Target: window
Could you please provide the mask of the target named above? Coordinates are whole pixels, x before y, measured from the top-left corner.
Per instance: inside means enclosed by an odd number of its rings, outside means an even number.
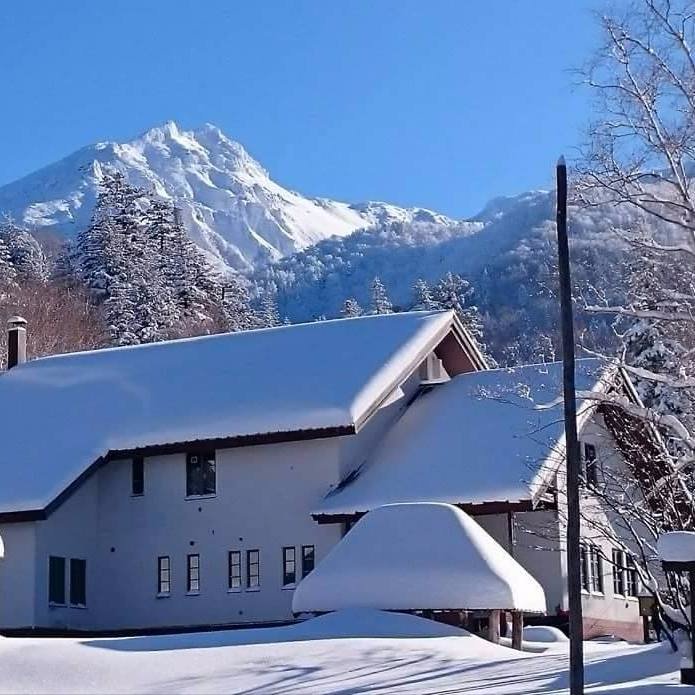
[[[598,547],[593,545],[589,547],[589,554],[591,569],[591,581],[590,583],[592,592],[603,593],[603,564],[601,554],[601,552]]]
[[[596,447],[592,444],[585,443],[583,446],[583,453],[585,473],[585,482],[588,487],[596,487],[598,484],[598,468],[596,451]]]
[[[313,545],[304,545],[302,548],[302,578],[306,577],[314,568],[315,564],[315,549]]]
[[[626,560],[626,580],[625,584],[626,588],[625,595],[632,597],[637,597],[637,572],[635,565],[634,559],[630,554],[625,554]]]
[[[192,594],[198,594],[200,590],[200,556],[197,554],[191,554],[187,556],[187,593]]]
[[[132,459],[131,474],[131,493],[135,496],[139,496],[144,494],[144,461],[143,457],[136,457]]]
[[[247,550],[246,556],[247,568],[247,578],[246,585],[248,589],[259,588],[260,584],[259,554],[259,550],[255,549],[253,550]]]
[[[70,559],[70,605],[82,607],[86,605],[86,559]]]
[[[230,551],[228,555],[228,587],[230,591],[241,591],[241,551]]]
[[[581,578],[581,583],[582,589],[588,592],[590,590],[589,579],[590,574],[588,558],[588,551],[586,545],[580,545],[580,556]]]
[[[295,547],[283,547],[282,551],[283,555],[283,587],[294,586],[296,581],[296,551]]]
[[[66,562],[64,557],[49,556],[49,603],[53,604],[64,605],[66,598],[66,589],[65,574]]]
[[[623,564],[623,552],[618,549],[613,549],[612,554],[612,559],[613,565],[612,569],[613,577],[613,591],[614,595],[622,596],[625,595],[625,576]]]
[[[187,455],[186,474],[186,496],[189,497],[207,495],[214,495],[216,492],[216,476],[215,451]]]
[[[171,579],[170,560],[169,556],[160,556],[158,559],[158,587],[157,591],[158,595],[167,595],[170,593],[171,585]]]

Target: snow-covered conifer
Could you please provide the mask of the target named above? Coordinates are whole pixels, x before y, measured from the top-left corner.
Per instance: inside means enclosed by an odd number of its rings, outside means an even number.
[[[393,307],[386,290],[378,275],[373,280],[371,286],[371,314],[386,314],[393,313]]]
[[[429,286],[425,280],[419,277],[414,284],[413,289],[413,293],[414,299],[412,309],[415,310],[434,310],[441,308],[433,298]]]
[[[223,283],[221,292],[222,296],[220,306],[223,327],[226,331],[233,332],[248,330],[256,326],[256,317],[252,310],[249,293],[245,284],[234,276],[229,276]]]
[[[20,280],[43,281],[48,278],[48,263],[45,254],[36,239],[25,229],[8,220],[0,223],[0,236],[8,249],[10,260]]]
[[[457,273],[447,272],[436,285],[432,294],[434,301],[439,308],[446,309],[453,309],[469,331],[474,337],[479,338],[482,333],[482,324],[477,307],[469,303],[472,297],[473,293],[470,283]]]
[[[359,304],[355,298],[347,298],[344,303],[341,313],[342,316],[347,317],[354,317],[361,316],[363,312]]]

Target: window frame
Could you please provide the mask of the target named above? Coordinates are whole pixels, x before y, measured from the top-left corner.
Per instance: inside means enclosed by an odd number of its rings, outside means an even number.
[[[246,591],[256,591],[260,590],[260,549],[246,549]],[[252,573],[252,567],[255,567],[255,573]],[[252,561],[252,556],[255,556],[255,561]],[[252,583],[252,579],[255,579],[255,583]]]
[[[301,559],[302,579],[304,579],[307,575],[311,573],[315,567],[315,560],[316,556],[315,545],[312,544],[308,545],[302,545],[301,550]],[[308,564],[306,551],[310,549],[311,564],[310,568],[307,569]]]
[[[603,556],[599,547],[593,544],[589,546],[589,560],[591,568],[590,581],[590,593],[599,594],[604,594],[603,560]]]
[[[200,553],[192,553],[187,555],[187,570],[186,591],[186,595],[199,595],[201,586],[200,559]]]
[[[66,567],[66,558],[62,556],[49,555],[48,562],[48,602],[49,606],[66,606],[67,594]],[[60,579],[62,591],[62,599],[59,600],[53,596],[53,584],[52,579],[54,576]],[[62,565],[62,571],[54,575],[54,561]]]
[[[634,557],[628,553],[624,553],[625,561],[624,565],[625,571],[625,596],[629,598],[638,598],[638,586],[639,584],[637,570],[635,564]]]
[[[216,465],[216,450],[211,450],[188,452],[186,455],[186,499],[197,499],[216,496],[217,492]],[[197,466],[197,470],[193,470],[193,466]]]
[[[171,560],[170,556],[167,555],[163,556],[158,556],[157,561],[157,597],[167,597],[171,595],[171,578],[172,574],[171,569]],[[163,573],[166,573],[166,578],[164,578]],[[166,567],[164,567],[164,561],[166,561]],[[163,588],[166,583],[167,589]]]
[[[623,597],[626,596],[626,584],[624,570],[624,552],[620,549],[614,548],[612,552],[613,566],[613,592],[615,596]]]
[[[87,563],[86,559],[78,558],[70,558],[69,567],[69,602],[71,607],[76,608],[87,608]],[[81,597],[76,595],[76,584],[79,589],[80,582],[76,576],[74,571],[81,566],[81,585],[82,593]]]
[[[139,497],[144,496],[145,479],[144,478],[144,457],[140,456],[132,457],[131,464],[131,497]],[[136,490],[136,481],[139,482],[139,491]]]
[[[243,589],[242,555],[241,550],[230,550],[228,553],[228,592],[235,593],[240,593]],[[235,580],[237,582],[236,587],[234,584]],[[237,572],[232,571],[237,569]]]
[[[580,578],[582,592],[590,593],[591,582],[590,581],[590,567],[588,546],[583,543],[580,546]]]
[[[292,588],[296,587],[297,575],[297,554],[295,546],[284,546],[282,549],[282,562],[283,574],[282,585],[283,589]]]
[[[583,442],[582,447],[582,455],[583,469],[585,483],[588,488],[594,488],[598,487],[598,461],[597,448],[595,444],[588,442]],[[588,455],[588,451],[592,452],[591,456]]]

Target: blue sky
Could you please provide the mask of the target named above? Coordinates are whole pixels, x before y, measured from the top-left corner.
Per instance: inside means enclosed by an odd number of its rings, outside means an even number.
[[[117,0],[2,0],[0,7],[0,84],[4,85],[0,121],[0,184],[6,183],[98,140],[130,138],[171,118],[188,128],[212,121],[249,150],[279,182],[304,193],[355,201],[378,199],[405,205],[422,205],[459,217],[474,214],[491,197],[550,185],[555,159],[578,143],[588,114],[588,96],[575,88],[569,70],[584,62],[596,40],[592,0],[485,0],[263,0]]]

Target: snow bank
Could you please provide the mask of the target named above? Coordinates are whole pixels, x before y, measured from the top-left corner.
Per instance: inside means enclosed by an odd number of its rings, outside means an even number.
[[[527,626],[523,628],[523,639],[530,642],[549,643],[561,643],[569,641],[567,636],[558,628],[551,626],[536,625],[538,626]]]
[[[353,482],[329,494],[314,511],[319,514],[349,514],[368,511],[384,504],[403,502],[434,501],[453,503],[517,502],[531,500],[563,458],[564,453],[559,446],[564,431],[562,405],[538,410],[535,405],[553,402],[562,392],[562,363],[558,363],[492,370],[463,374],[421,396],[388,433],[374,454]],[[601,378],[603,367],[599,359],[578,360],[577,371],[577,389],[591,390]],[[579,413],[585,412],[587,406],[580,402]]]
[[[311,429],[353,426],[403,375],[423,352],[434,348],[451,328],[453,312],[413,312],[400,314],[354,318],[57,356],[31,361],[0,375],[0,404],[3,414],[3,456],[0,465],[0,512],[43,508],[94,461],[107,452],[160,444],[269,433],[283,433]]]
[[[291,627],[292,632],[302,638],[368,637],[434,637],[471,636],[466,630],[417,616],[400,613],[390,613],[379,610],[360,608],[342,610],[323,615]]]
[[[658,538],[657,549],[661,560],[675,562],[695,562],[695,532],[685,531],[676,531],[663,534]]]
[[[432,503],[386,505],[374,510],[361,519],[308,576],[300,582],[293,596],[293,612],[327,612],[350,608],[371,608],[389,610],[431,609],[516,609],[532,612],[545,612],[545,596],[539,583],[468,515],[451,505]]]

